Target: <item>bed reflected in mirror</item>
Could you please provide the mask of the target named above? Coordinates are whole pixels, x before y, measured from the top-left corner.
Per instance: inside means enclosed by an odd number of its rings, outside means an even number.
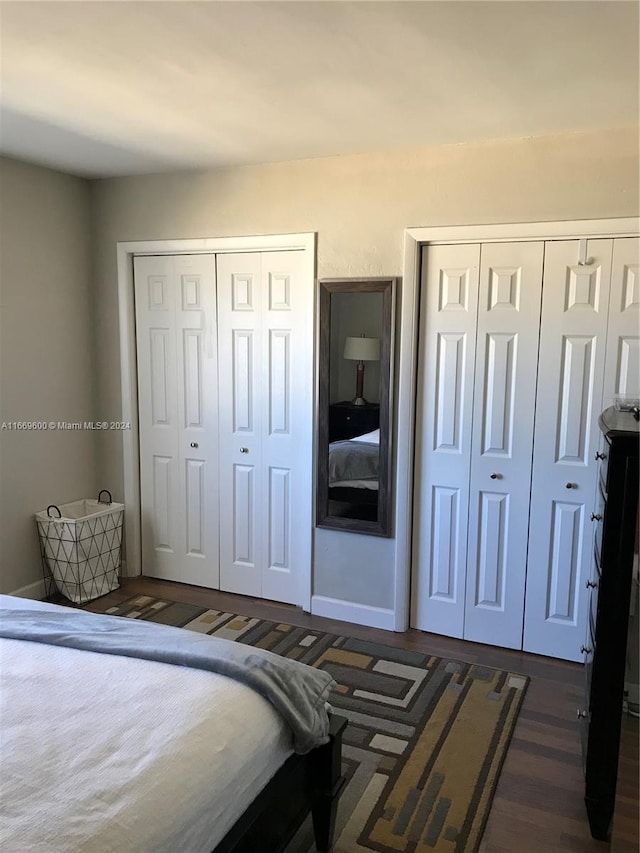
[[[319,526],[390,536],[389,437],[389,400],[392,336],[392,311],[395,279],[380,279],[325,280],[319,281],[320,293],[319,388],[317,499],[317,522]]]

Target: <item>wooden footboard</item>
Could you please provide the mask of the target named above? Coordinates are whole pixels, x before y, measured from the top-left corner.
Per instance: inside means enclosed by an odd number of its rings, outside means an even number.
[[[330,741],[305,755],[292,755],[264,788],[215,849],[214,853],[281,853],[311,811],[316,848],[323,853],[331,849],[338,799],[345,782],[341,769],[342,733],[347,723],[345,718],[332,714],[330,718]]]
[[[339,487],[330,487],[328,491],[329,500],[348,502],[358,504],[373,505],[377,505],[379,493],[377,489],[355,488],[343,486]]]

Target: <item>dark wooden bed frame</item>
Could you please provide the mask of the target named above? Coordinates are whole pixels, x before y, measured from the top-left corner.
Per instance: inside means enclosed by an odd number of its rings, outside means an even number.
[[[342,736],[347,720],[341,716],[330,714],[329,742],[304,755],[292,754],[238,820],[212,853],[282,853],[307,816],[311,813],[317,851],[329,851],[332,845],[338,799],[345,783],[341,768]]]
[[[329,487],[328,492],[328,496],[329,500],[343,501],[347,502],[372,506],[378,503],[378,489],[367,489],[352,487],[338,486],[340,487]]]
[[[353,521],[357,519],[358,529],[370,532],[378,532],[378,490],[340,486],[340,487],[328,487],[328,511],[332,521],[332,526],[349,528]],[[348,505],[348,509],[339,505]],[[334,501],[340,504],[335,505]]]

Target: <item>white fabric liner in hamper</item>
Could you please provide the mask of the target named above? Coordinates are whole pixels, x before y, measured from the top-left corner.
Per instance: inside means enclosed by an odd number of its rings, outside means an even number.
[[[121,553],[124,504],[88,499],[81,499],[67,504],[53,505],[35,515],[40,541],[43,564],[50,574],[59,592],[74,603],[84,603],[119,588],[118,573],[121,563]],[[61,518],[49,514],[49,510],[60,510]]]

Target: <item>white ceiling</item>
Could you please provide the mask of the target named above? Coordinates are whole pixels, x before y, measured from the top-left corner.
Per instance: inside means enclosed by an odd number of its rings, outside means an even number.
[[[1,89],[0,150],[7,155],[91,177],[278,161],[360,152],[637,125],[639,109],[639,3],[622,0],[532,0],[505,2],[419,2],[131,2],[27,2],[0,2]]]

